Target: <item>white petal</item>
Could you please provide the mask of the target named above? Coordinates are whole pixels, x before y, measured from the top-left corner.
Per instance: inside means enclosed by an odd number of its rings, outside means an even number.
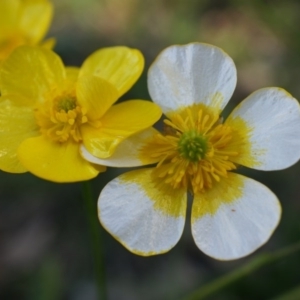
[[[82,144],[80,148],[80,152],[83,158],[92,163],[112,167],[133,167],[156,163],[158,159],[154,159],[151,157],[141,157],[140,152],[141,149],[152,136],[158,133],[154,128],[149,128],[145,130],[126,139],[121,143],[117,147],[113,155],[106,159],[102,159],[97,157],[93,155],[87,150],[83,144]]]
[[[281,214],[281,207],[275,195],[265,186],[251,179],[237,174],[231,173],[228,179],[223,180],[210,191],[194,199],[192,215],[192,231],[194,239],[197,245],[203,252],[212,257],[221,260],[231,260],[243,257],[251,253],[268,241],[275,228],[277,227]],[[228,197],[231,197],[230,202]]]
[[[300,107],[298,101],[283,89],[277,88],[264,88],[253,93],[249,96],[237,106],[226,121],[227,124],[232,124],[240,118],[245,121],[247,125],[251,130],[249,135],[251,148],[250,153],[253,159],[249,159],[243,155],[239,156],[236,162],[255,169],[264,170],[277,170],[289,167],[298,161],[300,157]]]
[[[189,106],[195,103],[202,103],[209,106],[215,106],[221,109],[227,104],[235,88],[236,82],[236,70],[233,60],[223,51],[217,47],[206,44],[193,43],[188,45],[178,46],[172,46],[166,49],[159,55],[150,68],[148,74],[148,89],[153,101],[160,105],[164,113],[176,110],[183,107]]]
[[[146,256],[163,253],[167,251],[177,243],[182,233],[185,219],[186,201],[186,191],[170,190],[170,187],[161,186],[158,189],[159,182],[153,182],[151,174],[153,169],[140,169],[123,174],[106,185],[100,195],[98,203],[99,218],[103,226],[109,232],[130,251],[136,254]]]

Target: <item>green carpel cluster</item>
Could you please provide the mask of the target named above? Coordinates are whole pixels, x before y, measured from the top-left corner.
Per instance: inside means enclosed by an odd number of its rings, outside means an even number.
[[[68,97],[60,99],[59,100],[57,104],[57,110],[59,111],[63,110],[63,111],[67,112],[76,108],[76,99],[71,97]]]
[[[181,156],[188,160],[192,162],[197,162],[204,158],[206,153],[208,149],[208,146],[207,139],[202,135],[195,130],[191,130],[193,131],[184,132],[181,136],[178,143],[178,150]]]

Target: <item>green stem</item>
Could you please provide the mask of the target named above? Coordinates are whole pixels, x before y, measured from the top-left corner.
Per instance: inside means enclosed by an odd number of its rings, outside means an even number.
[[[197,300],[204,299],[209,296],[219,291],[223,288],[248,275],[262,267],[271,263],[277,261],[281,259],[300,250],[300,242],[299,242],[276,251],[272,253],[264,253],[256,257],[248,263],[237,269],[209,283],[198,289],[188,296],[183,299],[187,300]]]
[[[92,193],[92,190],[90,181],[83,181],[82,184],[82,193],[85,204],[86,211],[90,230],[91,241],[93,250],[94,264],[96,279],[96,283],[98,291],[99,299],[103,300],[107,299],[105,271],[104,259],[104,255],[101,231],[101,227],[99,224],[97,213],[97,206]]]

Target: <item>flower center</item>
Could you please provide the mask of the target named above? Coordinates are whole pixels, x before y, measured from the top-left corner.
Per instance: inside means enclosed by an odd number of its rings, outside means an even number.
[[[87,123],[88,121],[86,114],[87,113],[86,109],[82,107],[78,104],[75,96],[71,94],[63,94],[47,101],[38,107],[35,114],[37,123],[40,127],[40,132],[53,141],[60,142],[60,143],[68,141],[70,139],[76,142],[80,142],[82,138],[80,129],[81,125]]]
[[[228,171],[235,169],[236,166],[232,160],[238,153],[238,147],[233,142],[232,129],[227,125],[222,123],[218,113],[217,114],[207,107],[199,104],[187,108],[177,113],[172,114],[169,119],[165,120],[166,127],[166,134],[157,134],[142,150],[141,158],[145,155],[149,155],[159,161],[153,173],[154,176],[159,178],[174,188],[179,188],[183,187],[189,189],[195,194],[211,188],[215,182],[220,181],[222,177],[226,177]]]
[[[178,144],[178,151],[181,156],[188,160],[193,162],[197,162],[204,158],[208,148],[207,139],[195,130],[191,130],[191,131],[184,132],[179,139]]]
[[[76,99],[72,97],[68,98],[68,95],[66,98],[58,99],[57,104],[57,111],[61,111],[62,110],[66,112],[67,114],[67,112],[76,108]]]

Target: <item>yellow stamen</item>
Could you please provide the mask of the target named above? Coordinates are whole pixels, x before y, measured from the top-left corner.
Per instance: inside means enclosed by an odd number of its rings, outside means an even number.
[[[165,183],[169,184],[174,188],[185,188],[189,189],[195,194],[211,188],[215,182],[219,182],[223,177],[227,177],[227,172],[236,168],[236,166],[231,160],[239,154],[237,147],[233,149],[232,140],[232,130],[230,126],[222,124],[222,120],[218,114],[215,114],[205,106],[197,104],[187,108],[171,115],[170,119],[163,121],[167,127],[166,135],[160,134],[156,135],[142,150],[142,155],[148,155],[160,159],[154,171],[154,175],[162,179]]]
[[[37,123],[40,127],[41,133],[51,140],[62,143],[67,141],[70,139],[76,142],[81,142],[82,138],[80,129],[81,125],[88,122],[94,127],[99,128],[102,124],[98,121],[89,121],[87,115],[87,110],[79,105],[74,94],[65,94],[48,100],[46,104],[44,104],[37,108],[35,114]]]

